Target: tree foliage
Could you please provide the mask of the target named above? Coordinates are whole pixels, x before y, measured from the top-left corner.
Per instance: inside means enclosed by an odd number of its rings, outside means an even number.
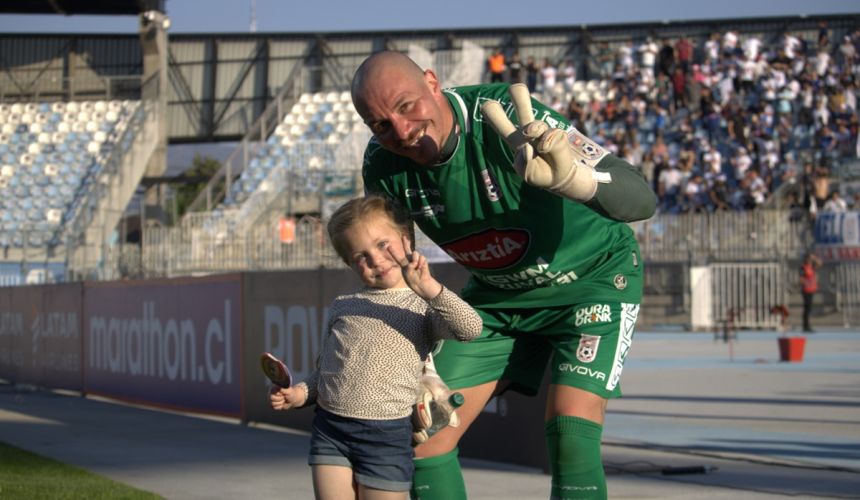
[[[182,176],[178,177],[176,182],[170,183],[176,193],[176,202],[178,215],[181,216],[185,213],[188,207],[206,187],[213,176],[219,171],[222,166],[221,162],[211,157],[197,154],[192,161],[192,165]],[[213,194],[218,193],[221,189],[223,185],[223,178],[217,185],[213,187]]]

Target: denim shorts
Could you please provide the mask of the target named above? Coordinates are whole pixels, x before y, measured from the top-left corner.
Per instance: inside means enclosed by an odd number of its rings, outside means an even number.
[[[409,417],[391,420],[372,420],[342,417],[329,412],[317,406],[315,412],[308,461],[309,465],[332,465],[352,467],[356,482],[370,488],[391,491],[406,491],[410,489],[414,472],[412,438],[412,425]]]

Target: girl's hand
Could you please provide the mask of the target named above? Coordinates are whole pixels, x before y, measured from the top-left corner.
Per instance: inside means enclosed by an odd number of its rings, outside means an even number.
[[[306,402],[307,396],[306,392],[300,387],[294,386],[285,389],[273,385],[270,389],[270,393],[269,397],[271,406],[274,410],[287,410],[293,408],[302,406]]]
[[[414,292],[426,300],[433,299],[441,293],[442,289],[442,285],[431,275],[427,259],[416,251],[413,251],[408,236],[403,235],[402,238],[404,254],[400,254],[392,249],[393,245],[389,245],[387,248],[392,259],[400,265],[405,282]]]

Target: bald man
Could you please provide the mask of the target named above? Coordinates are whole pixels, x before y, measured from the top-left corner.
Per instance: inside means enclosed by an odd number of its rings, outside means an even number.
[[[620,396],[620,374],[632,339],[642,291],[642,265],[635,237],[625,222],[650,218],[656,207],[656,196],[637,170],[576,131],[563,116],[529,97],[526,89],[502,83],[443,89],[432,69],[424,70],[399,52],[379,52],[364,61],[355,74],[351,87],[354,106],[374,135],[365,152],[363,174],[367,190],[398,199],[408,208],[422,231],[472,274],[461,295],[480,313],[484,323],[483,335],[469,344],[445,343],[434,359],[439,372],[450,387],[464,394],[466,403],[458,411],[461,422],[458,428],[447,427],[416,448],[413,496],[425,499],[454,499],[467,497],[457,456],[457,443],[493,395],[509,389],[536,395],[548,362],[552,370],[544,426],[552,475],[552,498],[606,498],[606,485],[600,454],[600,441],[607,399]]]

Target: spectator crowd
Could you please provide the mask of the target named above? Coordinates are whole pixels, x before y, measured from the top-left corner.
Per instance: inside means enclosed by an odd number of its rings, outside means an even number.
[[[506,58],[500,49],[487,61],[494,81],[524,82],[537,97],[568,117],[573,125],[612,152],[640,168],[659,196],[662,213],[704,212],[718,210],[747,210],[769,204],[803,212],[860,210],[860,192],[851,192],[845,199],[838,191],[839,167],[859,155],[857,97],[860,72],[860,28],[834,39],[825,21],[817,31],[787,32],[771,40],[770,35],[744,34],[728,30],[697,41],[685,36],[659,40],[647,36],[637,43],[632,38],[613,46],[604,41],[591,44],[587,80],[577,78],[577,67],[571,58],[556,63],[548,58],[539,63],[531,56],[522,61],[518,52]]]

